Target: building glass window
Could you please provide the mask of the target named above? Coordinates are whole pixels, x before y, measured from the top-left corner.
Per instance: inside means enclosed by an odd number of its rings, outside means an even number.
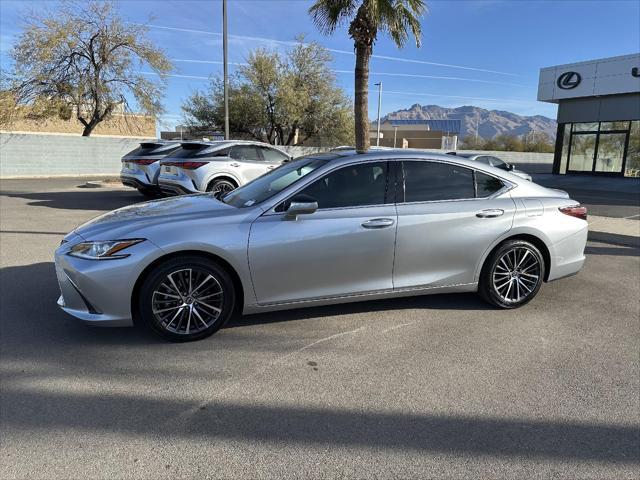
[[[600,133],[598,144],[597,154],[595,166],[595,172],[610,173],[621,173],[622,167],[624,156],[624,152],[627,133]]]
[[[561,174],[565,174],[567,169],[567,162],[569,153],[569,149],[571,133],[572,124],[564,124],[564,130],[562,144],[562,148],[560,164],[559,173]]]
[[[596,145],[597,134],[573,134],[571,141],[571,148],[568,169],[569,171],[578,172],[588,172],[592,171]]]
[[[615,121],[613,122],[601,122],[600,127],[600,131],[620,130],[624,130],[624,131],[628,130],[629,126],[629,122],[627,121]]]
[[[640,121],[633,121],[631,124],[630,133],[628,143],[626,162],[624,175],[628,177],[640,177]]]
[[[598,131],[598,122],[593,122],[589,123],[574,123],[573,126],[573,131],[576,132],[593,132]]]

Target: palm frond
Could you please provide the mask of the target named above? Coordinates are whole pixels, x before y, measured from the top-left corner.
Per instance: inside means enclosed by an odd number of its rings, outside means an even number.
[[[403,47],[408,40],[410,34],[415,38],[416,44],[419,48],[421,42],[422,30],[421,32],[420,18],[423,16],[427,9],[423,0],[370,0],[373,5],[372,10],[379,29],[387,33],[391,37],[398,47]]]
[[[314,23],[321,32],[327,34],[331,34],[341,24],[352,17],[358,5],[357,0],[318,0],[307,10],[311,16]]]

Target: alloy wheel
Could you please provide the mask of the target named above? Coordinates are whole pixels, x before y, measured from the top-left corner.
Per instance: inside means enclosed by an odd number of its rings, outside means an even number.
[[[214,197],[218,199],[223,197],[226,194],[236,189],[236,187],[230,182],[222,180],[215,183],[212,187],[211,192],[213,193]]]
[[[510,303],[518,303],[524,301],[534,292],[541,279],[541,267],[538,255],[530,249],[524,246],[517,246],[505,252],[497,261],[492,273],[492,281],[494,290],[503,302]]]
[[[152,312],[159,323],[166,331],[183,335],[196,334],[210,327],[219,318],[223,308],[224,293],[220,282],[209,272],[195,268],[185,268],[168,273],[153,292],[152,299]]]

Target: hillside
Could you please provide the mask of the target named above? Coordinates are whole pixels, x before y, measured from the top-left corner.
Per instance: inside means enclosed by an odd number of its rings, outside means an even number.
[[[544,116],[521,116],[507,111],[489,110],[472,106],[464,106],[456,108],[446,108],[435,105],[425,105],[415,104],[409,108],[387,114],[383,119],[462,119],[461,139],[468,135],[475,135],[477,121],[478,125],[478,135],[483,138],[488,139],[500,134],[505,134],[519,136],[527,135],[533,132],[546,134],[551,140],[555,139],[557,125],[556,121]]]

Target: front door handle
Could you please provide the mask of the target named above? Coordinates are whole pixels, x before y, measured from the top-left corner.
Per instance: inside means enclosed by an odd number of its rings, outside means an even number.
[[[493,218],[498,217],[504,214],[504,210],[500,209],[486,209],[488,210],[483,210],[475,214],[479,218]]]
[[[266,169],[272,170],[278,167],[276,166],[278,165],[270,165],[266,167],[268,168]]]
[[[377,229],[386,228],[394,225],[395,221],[389,218],[377,218],[371,219],[366,221],[362,223],[362,227],[369,229]]]
[[[240,164],[236,162],[232,162],[234,163],[230,163],[230,166],[233,167],[240,167]]]

